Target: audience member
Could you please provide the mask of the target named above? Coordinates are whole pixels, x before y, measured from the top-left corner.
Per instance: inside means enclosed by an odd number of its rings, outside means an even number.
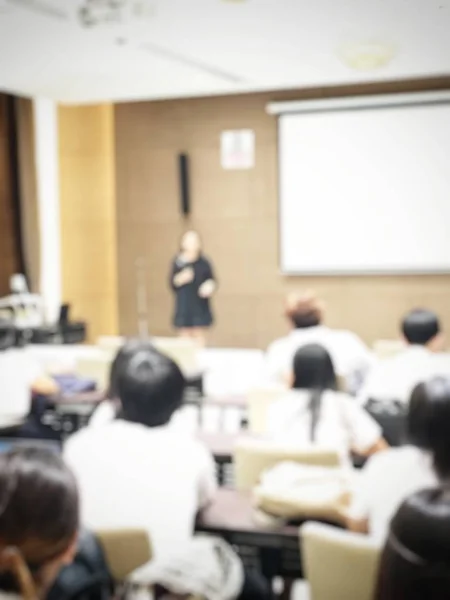
[[[417,309],[408,313],[403,320],[401,328],[403,337],[407,345],[404,351],[390,358],[380,361],[371,371],[360,394],[360,400],[363,405],[370,400],[385,402],[396,401],[407,402],[415,385],[435,375],[442,374],[450,374],[450,362],[446,356],[437,354],[444,350],[444,338],[437,315],[431,311],[423,309]]]
[[[65,456],[78,477],[82,502],[82,515],[84,524],[92,529],[130,527],[144,528],[148,531],[157,558],[170,556],[171,551],[192,535],[195,517],[199,508],[211,500],[216,488],[214,463],[208,451],[200,443],[171,424],[172,417],[181,405],[185,383],[182,373],[173,361],[160,353],[147,342],[129,342],[124,349],[112,379],[113,393],[120,398],[121,406],[119,418],[98,428],[88,428],[74,435],[66,444]]]
[[[295,293],[289,295],[286,300],[285,313],[293,329],[287,336],[277,340],[270,345],[267,352],[267,364],[270,377],[279,382],[285,382],[290,374],[293,356],[298,348],[310,343],[316,343],[325,347],[331,356],[338,375],[346,381],[349,390],[353,392],[358,390],[373,361],[373,357],[364,343],[353,332],[329,328],[323,324],[325,305],[311,290],[303,294]]]
[[[48,450],[22,447],[0,455],[0,598],[22,598],[26,600],[34,600],[45,597],[47,592],[62,566],[71,563],[75,554],[78,525],[78,496],[74,477],[58,455]]]
[[[315,443],[340,450],[345,461],[349,461],[349,452],[352,450],[362,455],[368,455],[386,447],[382,438],[381,429],[367,412],[356,404],[352,398],[346,394],[337,391],[337,378],[330,355],[325,348],[317,344],[308,344],[297,350],[293,362],[292,391],[270,407],[267,420],[269,433],[290,443]]]
[[[0,321],[0,379],[2,388],[0,396],[0,429],[5,429],[15,427],[23,423],[30,411],[33,393],[41,395],[50,395],[58,391],[57,385],[43,373],[38,364],[34,362],[25,349],[15,347],[15,332],[10,322]]]
[[[421,491],[404,501],[392,521],[380,565],[375,600],[447,600],[450,596],[450,490],[446,488],[438,489],[434,488]]]
[[[408,445],[398,448],[391,448],[371,458],[363,470],[356,489],[352,507],[349,512],[349,527],[355,531],[368,532],[377,538],[384,539],[391,518],[404,498],[422,488],[437,485],[438,478],[447,479],[450,475],[450,378],[436,377],[424,383],[419,384],[412,393],[409,405],[406,433]]]

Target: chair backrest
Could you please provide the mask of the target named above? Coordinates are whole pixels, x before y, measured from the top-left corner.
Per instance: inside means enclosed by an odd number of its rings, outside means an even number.
[[[333,450],[327,450],[313,447],[307,448],[293,448],[270,440],[244,439],[236,444],[234,451],[235,485],[238,490],[251,490],[258,484],[261,476],[264,471],[275,466],[281,462],[288,461],[309,465],[335,467],[341,464],[338,452]]]
[[[248,419],[248,428],[250,433],[255,434],[265,434],[267,431],[267,415],[270,406],[286,393],[285,388],[278,386],[272,386],[274,387],[256,388],[251,390],[247,395]]]
[[[146,530],[136,529],[121,529],[119,530],[106,530],[96,531],[95,534],[103,550],[111,575],[116,582],[124,581],[133,571],[149,562],[152,557],[152,551],[151,544]]]
[[[405,343],[400,340],[385,340],[381,339],[373,342],[373,350],[378,359],[383,359],[388,358],[396,355],[402,352],[405,348]]]
[[[300,527],[300,548],[303,564],[303,572],[310,586],[311,600],[328,600],[332,598],[350,600],[372,600],[374,593],[379,564],[381,549],[379,544],[367,536],[347,532],[332,526],[310,522]]]
[[[102,350],[113,352],[117,352],[124,344],[126,340],[124,337],[118,336],[99,336],[96,341],[96,346]]]
[[[156,337],[151,340],[152,343],[159,351],[168,356],[180,367],[184,374],[191,374],[199,370],[199,355],[200,349],[198,344],[193,340],[178,338],[170,338]]]

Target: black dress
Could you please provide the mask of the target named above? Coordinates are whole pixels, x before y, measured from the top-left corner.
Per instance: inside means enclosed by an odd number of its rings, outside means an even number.
[[[213,317],[210,305],[210,300],[207,298],[201,298],[198,294],[200,286],[208,280],[215,280],[211,264],[205,257],[201,256],[194,262],[186,262],[180,257],[175,258],[172,265],[170,280],[171,287],[175,293],[175,311],[173,323],[176,328],[210,327],[213,322]],[[186,268],[192,268],[194,272],[194,279],[189,283],[178,287],[173,284],[174,276]]]

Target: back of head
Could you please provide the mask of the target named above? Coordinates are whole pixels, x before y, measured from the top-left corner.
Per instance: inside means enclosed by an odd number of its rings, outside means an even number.
[[[302,294],[298,293],[289,294],[286,301],[285,313],[296,329],[313,327],[318,325],[322,322],[324,307],[323,301],[319,300],[313,291],[308,291]]]
[[[426,346],[436,338],[440,334],[441,330],[439,319],[435,313],[429,310],[423,309],[415,309],[407,314],[403,320],[402,325],[402,332],[405,339],[409,344]]]
[[[78,527],[78,497],[75,479],[60,457],[50,450],[22,447],[0,455],[0,590],[8,592],[19,593],[25,598],[36,598],[36,594],[52,583],[44,572],[48,565],[58,560],[74,543]],[[52,576],[56,576],[57,570]]]
[[[328,389],[337,390],[337,380],[331,357],[325,348],[318,344],[309,344],[299,348],[295,354],[293,364],[293,389],[303,389],[310,390],[310,396],[309,409],[311,416],[310,441],[315,442],[317,425],[320,417],[321,401],[323,391]]]
[[[408,498],[401,506],[391,523],[389,535],[383,553],[380,566],[376,600],[447,600],[450,596],[450,490],[443,488],[421,491]]]
[[[119,353],[114,371],[114,389],[121,402],[122,408],[122,417],[126,420],[151,427],[155,427],[167,424],[175,411],[181,406],[185,387],[185,380],[181,371],[174,361],[160,352],[147,341],[132,341],[127,343]]]
[[[410,443],[432,454],[434,464],[437,474],[442,478],[450,478],[450,377],[438,376],[416,386],[412,393],[409,405],[407,421],[407,436]]]
[[[308,344],[299,348],[294,355],[293,368],[294,375],[293,384],[293,388],[298,389],[319,389],[323,390],[330,389],[337,389],[337,380],[336,375],[331,357],[327,350],[322,346],[318,344]]]

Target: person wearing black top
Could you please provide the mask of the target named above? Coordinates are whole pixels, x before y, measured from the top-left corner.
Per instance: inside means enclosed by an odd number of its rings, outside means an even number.
[[[204,343],[204,330],[212,325],[213,317],[210,304],[210,299],[216,290],[216,281],[210,261],[202,254],[200,237],[196,231],[188,231],[183,236],[179,253],[173,261],[170,278],[170,283],[175,295],[175,310],[173,324],[178,329],[181,336],[194,338],[200,342]]]

